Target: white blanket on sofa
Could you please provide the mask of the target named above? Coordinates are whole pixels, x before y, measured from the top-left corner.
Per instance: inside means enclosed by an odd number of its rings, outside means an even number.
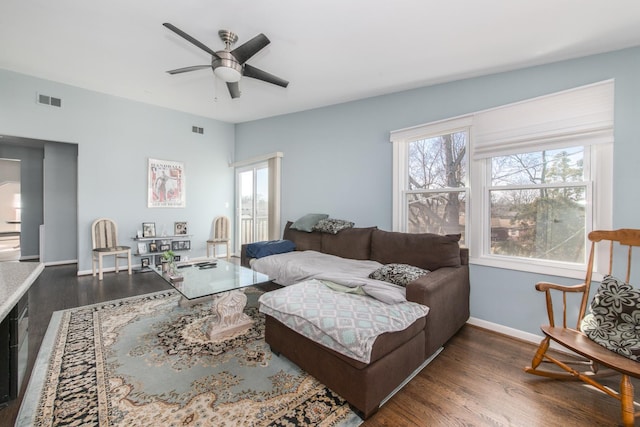
[[[251,261],[251,267],[258,272],[268,275],[274,282],[284,286],[288,286],[309,279],[316,279],[328,281],[352,288],[361,287],[364,292],[372,297],[389,304],[406,301],[406,289],[390,283],[368,278],[370,273],[382,266],[379,262],[368,260],[354,260],[309,250],[310,251],[296,251],[259,258]]]

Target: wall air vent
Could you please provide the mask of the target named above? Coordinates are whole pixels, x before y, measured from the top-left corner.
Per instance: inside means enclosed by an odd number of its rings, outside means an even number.
[[[62,101],[60,98],[58,98],[46,95],[41,94],[37,94],[37,102],[40,104],[44,105],[48,105],[56,107],[61,107]]]
[[[202,134],[204,133],[204,129],[202,127],[192,126],[192,132],[195,133]]]

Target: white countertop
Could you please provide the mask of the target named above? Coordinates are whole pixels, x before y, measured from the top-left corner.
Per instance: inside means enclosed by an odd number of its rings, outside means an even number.
[[[32,284],[44,269],[44,264],[36,262],[13,262],[0,262],[0,321],[4,320],[23,295],[27,292]]]

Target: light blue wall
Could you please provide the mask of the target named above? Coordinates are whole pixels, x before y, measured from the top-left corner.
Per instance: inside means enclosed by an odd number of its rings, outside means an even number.
[[[91,250],[90,225],[97,217],[111,217],[118,223],[120,240],[124,244],[134,244],[130,239],[141,226],[141,222],[155,222],[159,233],[165,228],[170,235],[175,221],[188,221],[192,240],[191,257],[204,255],[206,241],[210,234],[211,222],[214,216],[224,214],[232,216],[232,207],[226,208],[225,203],[233,204],[234,175],[228,164],[228,159],[233,158],[234,128],[232,124],[152,106],[7,71],[0,69],[0,134],[78,144],[78,233],[77,238],[79,270],[85,272],[91,268]],[[184,162],[186,178],[186,209],[147,209],[147,160],[151,158]],[[37,92],[62,98],[63,108],[57,108],[39,105],[35,101]],[[193,125],[205,128],[205,135],[193,134],[191,130]],[[70,232],[66,238],[75,241],[75,234]]]
[[[448,118],[603,80],[615,78],[616,86],[615,97],[614,210],[614,226],[640,228],[640,200],[637,189],[640,179],[637,164],[640,153],[640,47],[574,60],[433,86],[267,119],[236,125],[236,162],[277,150],[284,153],[282,183],[282,220],[293,220],[308,212],[325,212],[335,217],[352,220],[359,226],[376,225],[384,229],[392,229],[392,147],[388,137],[390,131]],[[569,280],[494,268],[471,266],[472,292],[471,312],[473,317],[531,333],[539,334],[539,325],[545,321],[543,297],[534,291],[533,286],[536,281],[552,279],[561,283],[574,283]]]
[[[77,239],[77,214],[78,210],[77,195],[77,155],[78,145],[72,144],[45,142],[44,147],[44,191],[43,196],[44,208],[44,246],[41,251],[40,261],[47,263],[64,263],[76,260],[78,256]]]

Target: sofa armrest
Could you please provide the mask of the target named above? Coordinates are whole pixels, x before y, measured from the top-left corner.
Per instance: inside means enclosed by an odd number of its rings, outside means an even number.
[[[467,248],[460,248],[461,265],[468,265],[469,263],[469,249]]]
[[[466,322],[470,315],[469,302],[470,288],[468,264],[457,267],[444,267],[433,271],[408,284],[406,288],[407,300],[419,303],[430,307],[425,330],[426,338],[426,356],[430,355],[452,337]]]

